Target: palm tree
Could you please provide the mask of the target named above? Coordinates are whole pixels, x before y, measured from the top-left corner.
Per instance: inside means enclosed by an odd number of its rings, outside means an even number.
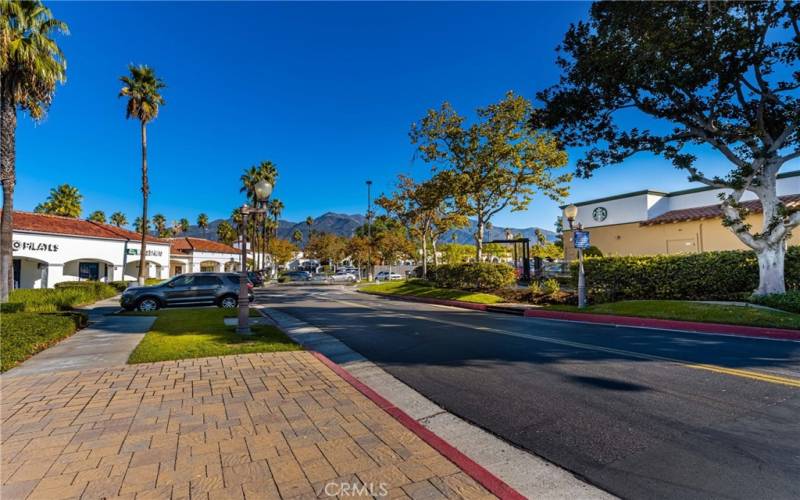
[[[306,224],[308,229],[308,239],[310,239],[312,231],[311,228],[314,222],[314,219],[310,216],[308,216],[305,221]]]
[[[152,218],[152,222],[155,230],[155,234],[161,238],[166,232],[166,217],[161,214],[155,214]]]
[[[149,220],[143,226],[142,222],[142,218],[141,217],[137,217],[134,222],[134,228],[135,232],[140,233],[144,230],[145,233],[149,231],[150,229],[151,224]]]
[[[121,227],[128,224],[126,216],[121,212],[117,211],[112,214],[110,218],[110,222],[117,227]]]
[[[293,243],[297,245],[303,240],[303,236],[302,232],[298,229],[295,229],[292,234],[291,238]]]
[[[68,28],[65,23],[53,18],[51,11],[38,0],[25,2],[9,0],[0,0],[0,111],[0,180],[3,192],[3,208],[0,222],[0,302],[7,301],[9,291],[13,286],[12,244],[13,222],[13,198],[16,179],[16,142],[17,108],[28,113],[34,121],[41,120],[52,100],[56,85],[65,81],[66,61],[59,47],[52,37],[57,33],[68,34]]]
[[[278,175],[276,166],[270,161],[263,161],[258,165],[246,169],[240,178],[242,185],[239,191],[245,193],[252,206],[256,206],[259,202],[256,198],[255,191],[255,187],[258,182],[262,180],[266,180],[274,186]],[[263,215],[258,221],[254,220],[252,226],[249,225],[249,231],[250,235],[249,239],[252,243],[254,256],[257,258],[256,246],[261,246],[261,250],[266,249],[266,241],[261,238],[257,238],[258,227],[263,225]],[[256,263],[256,267],[261,267],[260,264],[263,264],[263,255],[261,255],[262,263]],[[261,235],[265,238],[267,235]]]
[[[106,223],[106,216],[103,210],[96,210],[89,215],[88,220],[91,221],[104,224]]]
[[[83,197],[76,187],[67,184],[63,184],[55,188],[51,189],[47,200],[35,207],[34,212],[76,218],[80,217],[82,209],[81,204]]]
[[[180,230],[182,233],[186,233],[189,229],[190,225],[189,220],[186,218],[181,218],[178,222],[178,226]]]
[[[226,221],[222,221],[217,227],[217,237],[219,241],[228,245],[232,244],[236,241],[237,237],[237,232],[230,223]]]
[[[204,213],[202,213],[198,215],[197,220],[197,225],[203,232],[204,239],[206,237],[206,233],[209,225],[208,215]]]
[[[134,118],[140,120],[142,159],[142,182],[141,189],[143,197],[142,220],[148,220],[147,207],[149,191],[147,164],[147,144],[146,127],[148,123],[157,117],[160,106],[164,105],[165,101],[160,92],[166,86],[164,82],[156,76],[152,68],[145,65],[129,65],[130,74],[119,78],[124,85],[120,91],[119,97],[127,97],[126,118]],[[139,285],[144,285],[146,269],[146,231],[142,230],[141,235],[140,262],[138,276]]]

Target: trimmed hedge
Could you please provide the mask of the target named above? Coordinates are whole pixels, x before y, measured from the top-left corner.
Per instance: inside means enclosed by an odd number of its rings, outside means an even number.
[[[86,316],[79,313],[63,313],[45,314],[21,312],[0,315],[0,341],[2,345],[0,352],[0,372],[6,371],[31,356],[67,337],[86,324]]]
[[[755,254],[750,251],[719,251],[677,255],[590,257],[585,259],[586,284],[589,297],[596,302],[602,302],[637,299],[677,300],[746,300],[758,286],[758,269]],[[800,247],[794,246],[788,249],[785,262],[785,272],[787,288],[800,289]],[[577,286],[578,267],[577,261],[571,264],[572,285]]]
[[[52,312],[68,310],[80,306],[88,304],[117,295],[117,290],[111,286],[98,282],[67,282],[58,284],[54,289],[17,289],[10,292],[9,301],[14,306],[3,305],[2,312]]]
[[[514,269],[510,266],[505,264],[485,263],[464,263],[466,264],[443,265],[428,268],[428,280],[438,287],[467,290],[494,290],[506,287],[514,283],[516,278]]]
[[[753,303],[800,314],[800,290],[790,290],[783,294],[770,294],[763,296],[758,296],[754,295],[750,299]]]

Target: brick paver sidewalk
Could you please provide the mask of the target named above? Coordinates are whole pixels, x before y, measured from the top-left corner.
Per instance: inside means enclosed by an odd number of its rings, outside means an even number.
[[[308,352],[288,352],[164,362],[78,372],[63,372],[42,376],[0,378],[2,394],[2,462],[2,499],[83,497],[170,498],[261,498],[326,497],[326,493],[344,496],[356,489],[379,495],[386,489],[389,498],[490,497],[484,488],[365,397]]]

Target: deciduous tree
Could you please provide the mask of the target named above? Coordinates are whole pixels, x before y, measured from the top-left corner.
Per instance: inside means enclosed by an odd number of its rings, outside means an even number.
[[[757,255],[760,277],[756,294],[784,292],[784,252],[790,231],[800,225],[800,212],[782,201],[777,194],[776,179],[781,166],[800,156],[800,2],[719,2],[689,1],[638,3],[600,2],[592,5],[589,21],[576,23],[567,31],[557,60],[562,69],[561,82],[537,95],[545,106],[533,114],[532,128],[554,131],[564,146],[587,148],[577,165],[579,174],[588,178],[599,166],[618,164],[640,151],[661,156],[689,174],[689,179],[724,190],[720,200],[726,226]],[[696,153],[705,150],[712,150],[731,167],[726,175],[712,177],[701,171]],[[761,228],[751,228],[740,202],[747,191],[760,200],[764,216]],[[649,118],[644,126],[639,118]]]
[[[484,231],[493,216],[503,210],[519,211],[526,209],[537,191],[555,200],[563,198],[567,193],[566,183],[572,178],[570,174],[554,175],[553,170],[566,166],[567,154],[559,148],[556,139],[549,134],[532,131],[527,125],[532,106],[527,99],[509,92],[502,101],[477,110],[477,122],[466,126],[466,119],[458,114],[449,103],[445,103],[437,110],[430,110],[420,122],[412,126],[410,137],[424,160],[431,163],[457,195],[454,200],[461,214],[477,219],[477,229],[474,235],[477,260],[482,260]]]

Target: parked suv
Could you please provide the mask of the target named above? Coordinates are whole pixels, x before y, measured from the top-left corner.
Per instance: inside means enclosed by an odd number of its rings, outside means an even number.
[[[240,275],[236,273],[215,273],[206,272],[183,274],[153,286],[131,286],[124,291],[120,300],[121,306],[127,310],[152,311],[165,307],[184,305],[215,305],[225,308],[234,308],[238,306],[239,284]],[[248,299],[253,302],[252,283],[248,281]]]

